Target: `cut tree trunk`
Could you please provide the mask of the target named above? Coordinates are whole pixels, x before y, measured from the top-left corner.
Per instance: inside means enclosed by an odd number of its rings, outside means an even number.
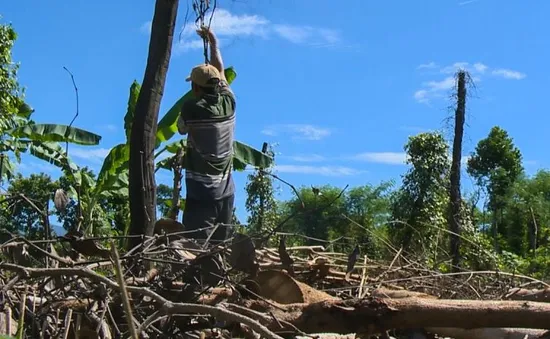
[[[287,330],[292,330],[292,325],[307,333],[361,333],[370,334],[379,333],[389,329],[404,329],[434,327],[461,328],[465,329],[482,328],[512,328],[550,329],[550,305],[545,303],[514,301],[441,300],[417,298],[391,299],[365,298],[367,299],[340,301],[327,301],[310,304],[272,305],[262,301],[246,301],[245,305],[250,314],[246,315],[257,319],[266,326],[274,330],[282,330],[281,325]],[[258,312],[270,314],[273,316],[258,318]]]
[[[460,263],[460,242],[461,220],[461,207],[462,209],[460,182],[460,171],[462,155],[462,146],[465,118],[466,88],[466,72],[462,70],[458,72],[457,99],[457,104],[455,114],[454,139],[453,143],[452,160],[450,178],[450,210],[449,227],[451,232],[450,237],[450,252],[452,256],[452,263],[453,271],[457,271]]]
[[[545,302],[550,303],[550,288],[540,289],[534,289],[512,288],[502,299],[511,300],[523,300],[530,301]]]
[[[134,235],[144,234],[152,236],[156,219],[156,185],[154,173],[154,152],[156,137],[158,114],[171,54],[171,50],[179,0],[156,0],[154,16],[152,22],[148,58],[141,89],[136,104],[134,120],[132,126],[130,142],[129,177],[130,211],[131,217],[130,233]],[[139,244],[140,238],[135,238],[128,242],[131,248]]]

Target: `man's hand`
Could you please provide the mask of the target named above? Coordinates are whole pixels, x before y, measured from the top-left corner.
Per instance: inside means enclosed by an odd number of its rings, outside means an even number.
[[[201,28],[196,31],[199,36],[203,39],[205,39],[211,44],[215,44],[217,43],[217,39],[215,35],[212,30],[208,27],[203,25]]]
[[[209,27],[203,25],[200,29],[197,30],[197,34],[202,38],[207,40],[210,45],[210,49],[211,59],[210,61],[213,66],[217,68],[220,73],[222,81],[227,82],[224,72],[224,67],[216,36]]]

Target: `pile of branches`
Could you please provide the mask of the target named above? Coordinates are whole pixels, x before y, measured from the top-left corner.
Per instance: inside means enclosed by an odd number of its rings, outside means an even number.
[[[84,239],[81,234],[70,233],[53,241],[32,241],[19,237],[13,237],[1,245],[0,280],[0,333],[25,338],[243,338],[329,337],[386,338],[414,334],[421,338],[450,337],[459,338],[544,338],[550,326],[550,285],[534,279],[501,272],[461,272],[453,274],[438,273],[406,258],[398,251],[391,262],[384,263],[358,257],[358,253],[333,253],[321,246],[286,247],[282,236],[278,248],[257,248],[248,236],[239,233],[227,244],[210,246],[185,238],[183,232],[145,237],[138,247],[119,255],[115,243],[123,238]]]

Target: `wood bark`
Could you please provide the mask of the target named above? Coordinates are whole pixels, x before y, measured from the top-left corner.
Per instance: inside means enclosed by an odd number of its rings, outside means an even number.
[[[544,334],[545,330],[514,328],[491,328],[469,329],[447,328],[426,328],[427,332],[435,333],[439,336],[443,336],[450,337],[454,339],[534,339],[539,337]]]
[[[505,295],[503,299],[512,300],[521,300],[530,301],[545,302],[550,303],[550,288],[540,289],[533,289],[513,288]]]
[[[461,208],[462,203],[460,185],[460,172],[462,156],[462,146],[465,118],[466,88],[466,74],[463,70],[458,72],[457,99],[457,104],[455,114],[454,139],[453,143],[452,158],[450,177],[450,211],[449,226],[451,232],[450,237],[450,251],[452,258],[453,271],[457,271],[460,261],[460,242],[461,220]]]
[[[368,298],[359,300],[337,301],[325,301],[312,304],[302,304],[280,305],[273,306],[263,301],[245,301],[245,307],[239,311],[251,313],[246,315],[250,317],[254,317],[267,327],[275,331],[282,330],[281,325],[288,330],[292,330],[293,325],[305,333],[365,333],[370,334],[379,333],[389,329],[406,329],[415,328],[438,327],[471,329],[476,328],[519,328],[550,329],[550,305],[546,303],[515,301],[440,300],[417,298],[391,299]],[[271,317],[264,317],[257,319],[260,312],[274,315]]]
[[[132,126],[130,142],[129,177],[130,211],[131,217],[130,233],[152,235],[156,219],[156,185],[154,173],[154,152],[156,137],[158,114],[171,54],[171,50],[179,0],[156,0],[154,16],[152,22],[147,63],[141,89],[136,104],[134,120]],[[130,248],[139,244],[139,238],[129,241]]]

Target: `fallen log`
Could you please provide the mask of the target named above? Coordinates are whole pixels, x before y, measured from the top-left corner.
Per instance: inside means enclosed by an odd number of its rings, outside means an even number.
[[[401,329],[439,327],[471,329],[476,328],[511,328],[550,329],[550,307],[547,303],[512,301],[443,300],[416,298],[392,299],[371,298],[340,301],[326,301],[310,304],[271,305],[263,301],[244,301],[244,306],[251,312],[246,315],[254,318],[267,327],[274,330],[280,330],[282,326],[289,330],[296,329],[308,333],[362,333],[371,334],[378,333],[391,329]],[[260,313],[272,313],[273,317],[263,317],[259,320],[256,315]]]
[[[509,300],[522,300],[544,302],[550,302],[550,288],[540,289],[532,289],[514,288],[509,290],[507,294],[502,298]]]
[[[452,337],[454,339],[536,339],[545,333],[545,330],[514,328],[488,328],[470,329],[448,328],[426,328],[426,331],[437,334],[440,336]]]

